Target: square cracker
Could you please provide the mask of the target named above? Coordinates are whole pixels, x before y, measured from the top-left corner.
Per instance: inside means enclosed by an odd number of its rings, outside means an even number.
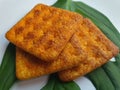
[[[80,62],[78,66],[65,70],[58,72],[58,74],[61,80],[64,81],[70,81],[76,79],[76,78],[84,75],[90,72],[104,64],[110,59],[114,56],[118,54],[119,50],[117,46],[115,45],[104,35],[103,34],[90,20],[86,19],[85,18],[82,25],[80,25],[79,33],[80,32],[81,32],[78,37],[81,38],[80,43],[81,41],[81,45],[83,45],[82,49],[87,55],[86,60],[83,60],[85,61],[81,63]]]
[[[74,32],[76,31],[77,25],[81,23],[83,18],[82,16],[76,13],[61,9],[41,4],[38,4],[24,17],[16,24],[6,33],[6,37],[9,41],[13,43],[18,47],[35,56],[44,61],[48,61],[48,62],[56,59],[63,49],[68,41],[69,41]]]
[[[72,37],[68,43],[66,45],[64,49],[61,53],[57,58],[57,59],[51,62],[46,62],[39,60],[34,56],[28,53],[17,47],[16,52],[16,75],[18,79],[23,80],[32,78],[47,74],[53,73],[59,71],[73,67],[78,65],[79,63],[84,61],[86,57],[86,55],[82,49],[81,50],[81,45],[80,45],[81,43],[79,41],[79,37],[77,37],[78,32],[76,32]]]

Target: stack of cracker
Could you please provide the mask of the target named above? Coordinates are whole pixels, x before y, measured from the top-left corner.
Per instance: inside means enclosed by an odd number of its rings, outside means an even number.
[[[99,67],[105,63],[119,52],[119,51],[118,47],[111,42],[92,22],[88,19],[83,17],[79,14],[65,10],[41,4],[38,4],[24,17],[16,24],[6,33],[6,38],[11,42],[16,45],[16,75],[18,79],[23,80],[24,80],[37,77],[44,75],[53,73],[58,72],[58,75],[62,81],[69,81],[75,79],[88,73]]]

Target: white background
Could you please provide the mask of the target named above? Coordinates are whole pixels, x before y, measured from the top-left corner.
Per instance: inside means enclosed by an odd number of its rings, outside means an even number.
[[[33,7],[38,3],[42,3],[50,5],[52,5],[56,0],[24,0],[0,0],[0,64],[5,50],[8,43],[4,36],[6,32],[7,31],[19,20]],[[112,22],[119,31],[120,31],[120,0],[76,0],[78,1],[82,1],[98,10],[105,14]],[[42,77],[30,80],[24,81],[19,81],[12,86],[11,90],[40,90],[40,89],[46,82],[48,77],[47,75]],[[81,89],[82,90],[95,90],[95,89],[92,84],[89,80],[83,77],[76,79],[75,81],[80,85]]]

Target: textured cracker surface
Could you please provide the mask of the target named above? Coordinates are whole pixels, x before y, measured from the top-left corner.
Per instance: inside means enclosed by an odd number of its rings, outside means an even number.
[[[42,60],[47,61],[55,60],[61,52],[65,46],[67,42],[68,42],[75,31],[76,31],[77,25],[81,23],[83,18],[81,15],[75,13],[60,9],[48,6],[42,4],[38,4],[24,17],[15,25],[6,33],[6,37],[9,41],[13,43],[20,48],[31,54],[32,54]]]
[[[67,43],[65,48],[64,49],[58,57],[57,59],[51,62],[45,62],[40,60],[32,55],[31,55],[19,48],[16,49],[16,75],[18,79],[23,80],[32,78],[47,74],[53,73],[59,71],[73,67],[78,65],[79,63],[84,61],[86,57],[86,56],[85,52],[81,49],[79,39],[77,36],[78,32],[76,32],[72,37],[68,43]]]
[[[62,81],[70,81],[76,79],[76,78],[84,75],[92,71],[98,67],[99,67],[105,63],[111,58],[116,55],[119,51],[118,47],[117,47],[101,33],[101,32],[90,20],[86,19],[85,18],[82,25],[80,25],[80,28],[79,32],[81,32],[78,37],[81,38],[80,43],[81,41],[82,49],[82,50],[86,52],[87,56],[85,61],[78,64],[80,65],[73,68],[61,71],[58,74],[59,76]]]

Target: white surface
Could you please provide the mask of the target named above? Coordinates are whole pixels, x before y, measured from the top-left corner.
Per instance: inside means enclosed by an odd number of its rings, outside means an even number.
[[[42,3],[50,5],[51,5],[57,0],[0,0],[0,32],[0,64],[5,50],[8,43],[4,36],[6,32],[7,31],[19,20],[35,5],[38,3]],[[120,0],[80,0],[82,1],[95,8],[105,14],[112,22],[119,31],[120,31]],[[30,80],[24,81],[20,81],[14,84],[11,90],[40,90],[41,87],[42,89],[43,84],[44,86],[47,80],[47,76],[44,76],[42,77]],[[95,90],[95,89],[90,81],[84,77],[82,77],[75,80],[80,86],[81,88],[81,90]]]

